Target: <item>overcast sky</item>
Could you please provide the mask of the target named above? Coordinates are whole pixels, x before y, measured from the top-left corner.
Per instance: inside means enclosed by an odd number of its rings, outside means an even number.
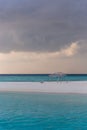
[[[55,72],[62,71],[66,73],[87,73],[87,59],[86,61],[87,53],[87,0],[0,0],[0,73],[50,73]]]

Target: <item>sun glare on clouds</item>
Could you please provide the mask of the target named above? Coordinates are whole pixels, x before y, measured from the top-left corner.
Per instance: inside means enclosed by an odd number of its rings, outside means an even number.
[[[57,64],[59,68],[55,68],[57,69],[61,69],[62,71],[62,65],[58,65],[61,64],[61,60],[65,58],[72,57],[78,53],[78,49],[79,47],[78,42],[74,42],[76,43],[71,43],[71,45],[59,51],[55,52],[46,52],[42,53],[30,52],[18,52],[12,51],[9,53],[0,53],[0,58],[1,68],[0,72],[4,72],[4,71],[8,73],[33,73],[37,72],[42,73],[40,72],[45,73],[48,71],[49,72],[53,72],[53,71],[55,67],[55,63],[52,61],[56,61],[56,66]]]

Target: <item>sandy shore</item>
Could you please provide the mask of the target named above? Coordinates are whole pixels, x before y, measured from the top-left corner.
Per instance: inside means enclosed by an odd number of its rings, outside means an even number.
[[[87,81],[76,81],[74,82],[63,82],[59,83],[55,82],[46,82],[42,83],[36,82],[0,82],[0,91],[11,91],[26,92],[40,92],[55,93],[87,93]]]

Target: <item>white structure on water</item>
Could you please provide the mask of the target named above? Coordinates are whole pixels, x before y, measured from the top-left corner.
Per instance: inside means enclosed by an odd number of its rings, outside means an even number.
[[[66,74],[61,72],[55,72],[57,73],[50,74],[49,77],[53,78],[57,78],[57,81],[65,81],[65,78]]]

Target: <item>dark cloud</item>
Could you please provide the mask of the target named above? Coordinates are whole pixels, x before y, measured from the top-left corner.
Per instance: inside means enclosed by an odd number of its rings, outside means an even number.
[[[43,51],[57,51],[62,48],[69,45],[73,42],[83,40],[87,41],[87,0],[37,0],[0,0],[0,29],[1,27],[0,36],[0,51],[3,52],[8,52],[13,50],[16,51]]]

